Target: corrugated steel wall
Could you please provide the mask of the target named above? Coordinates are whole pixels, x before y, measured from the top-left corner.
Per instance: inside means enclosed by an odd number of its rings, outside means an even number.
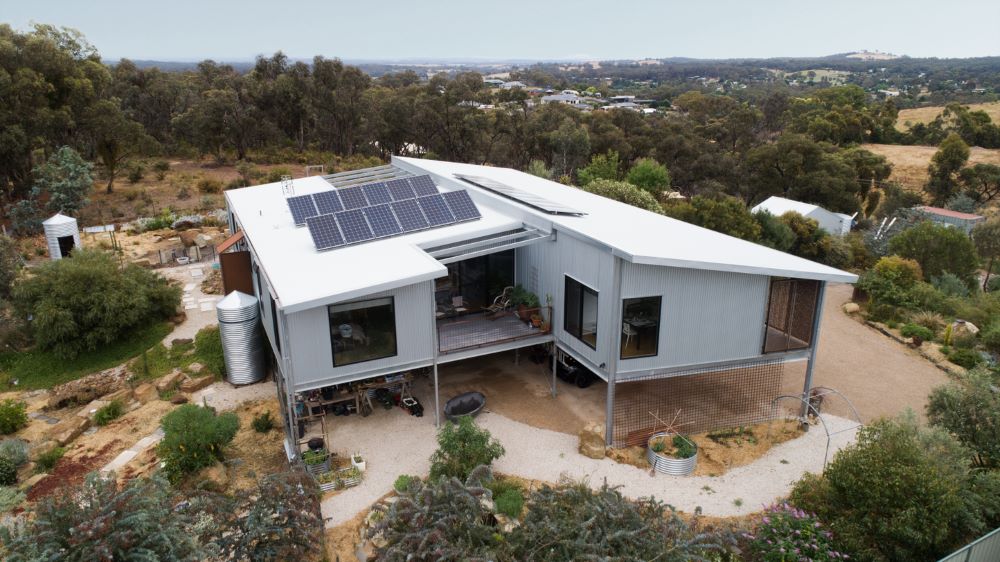
[[[260,306],[260,319],[269,343],[275,356],[280,358],[281,354],[275,344],[278,335],[274,333],[274,321],[271,313],[272,309],[271,303],[272,299],[268,282],[266,277],[262,272],[258,275],[256,271],[251,271],[251,275]],[[260,283],[258,287],[258,278]]]
[[[396,322],[397,354],[392,357],[357,363],[334,368],[328,310],[326,306],[319,307],[289,314],[287,318],[291,354],[294,367],[294,381],[296,391],[412,368],[416,364],[430,364],[434,354],[434,335],[431,326],[434,308],[433,295],[433,282],[425,282],[367,296],[360,300],[390,296],[394,297],[394,309]]]
[[[618,323],[609,321],[613,311],[614,297],[611,293],[614,285],[614,257],[609,250],[599,248],[560,231],[555,242],[544,241],[518,249],[516,257],[517,282],[538,295],[542,304],[546,304],[546,295],[551,295],[554,311],[553,328],[557,340],[577,353],[597,368],[602,364],[610,364],[611,352],[617,352],[609,342],[618,342],[614,339]],[[598,292],[598,319],[597,350],[593,349],[563,330],[564,296],[565,279],[567,275],[588,286]]]
[[[620,360],[619,373],[754,357],[760,356],[762,348],[763,327],[770,278],[766,276],[622,263],[622,299],[662,295],[662,304],[658,356]],[[620,329],[621,319],[615,319],[616,329]]]

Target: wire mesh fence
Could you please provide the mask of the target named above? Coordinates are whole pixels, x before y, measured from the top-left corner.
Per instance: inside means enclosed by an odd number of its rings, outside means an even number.
[[[783,360],[759,360],[725,368],[699,369],[667,375],[658,375],[615,383],[612,444],[616,447],[645,445],[648,438],[656,431],[663,431],[665,422],[671,422],[680,431],[687,434],[757,423],[785,416],[789,413],[774,404],[774,399],[782,394],[801,393],[803,377],[795,373],[789,375]]]
[[[541,307],[519,311],[514,309],[449,316],[441,313],[437,323],[439,350],[442,354],[500,344],[550,334],[551,307]]]

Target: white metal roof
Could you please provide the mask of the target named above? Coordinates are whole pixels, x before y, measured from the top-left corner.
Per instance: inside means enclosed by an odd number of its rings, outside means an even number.
[[[458,182],[471,190],[478,190],[502,206],[517,205],[454,178],[456,173],[483,176],[561,203],[587,213],[581,217],[553,216],[523,208],[539,220],[551,222],[557,230],[568,231],[610,248],[618,255],[634,263],[747,273],[853,283],[858,279],[856,275],[772,249],[589,193],[581,189],[551,181],[512,169],[409,158],[397,158],[393,160],[416,172],[423,171]]]
[[[321,252],[317,251],[307,228],[294,226],[280,182],[226,191],[225,196],[282,307],[289,312],[347,300],[414,283],[431,280],[448,274],[446,267],[421,249],[521,228],[525,224],[543,231],[556,230],[588,240],[633,263],[848,282],[858,279],[853,274],[666,217],[512,169],[397,157],[392,164],[415,174],[431,173],[441,190],[467,189],[483,216],[477,220]],[[584,212],[585,216],[559,216],[537,211],[454,177],[457,173],[489,178]],[[332,189],[331,184],[320,176],[293,180],[296,196]]]
[[[42,222],[43,225],[53,225],[68,224],[75,223],[76,219],[67,216],[60,213],[58,213]]]
[[[816,205],[789,199],[777,196],[772,196],[767,199],[753,208],[754,213],[760,210],[766,210],[773,215],[779,216],[790,211],[796,212],[804,216],[806,216],[818,209],[823,209]]]

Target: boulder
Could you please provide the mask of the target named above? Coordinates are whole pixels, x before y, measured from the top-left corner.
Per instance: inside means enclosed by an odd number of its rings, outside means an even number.
[[[41,480],[48,476],[46,473],[39,473],[33,475],[18,486],[21,491],[26,492],[28,491]]]
[[[200,248],[204,248],[208,246],[212,243],[212,238],[208,235],[203,233],[199,233],[195,238],[195,245]]]
[[[187,403],[189,401],[188,397],[183,394],[176,394],[170,398],[170,402],[173,404],[178,405]]]
[[[974,336],[980,332],[979,328],[970,322],[959,319],[952,324],[952,338]]]
[[[197,375],[201,373],[204,368],[203,364],[198,362],[194,362],[187,367],[187,371],[193,375]]]
[[[843,311],[848,314],[855,314],[860,312],[860,306],[856,303],[852,302],[848,302],[843,305]]]
[[[605,457],[606,449],[604,434],[604,425],[596,422],[590,422],[579,432],[579,453],[590,458],[601,459]]]
[[[193,343],[193,338],[174,338],[171,342],[171,346],[188,345]]]
[[[206,375],[206,376],[191,378],[184,380],[179,387],[182,392],[190,393],[204,388],[210,385],[214,382],[214,377],[210,375]]]
[[[125,386],[125,381],[132,375],[125,366],[121,365],[117,367],[103,371],[54,387],[51,391],[46,407],[48,409],[58,409],[74,404],[85,404],[97,398],[117,391]]]
[[[164,392],[176,388],[185,376],[183,372],[178,369],[174,369],[174,370],[160,378],[156,383],[156,389],[160,392]]]
[[[80,436],[83,432],[91,426],[91,421],[90,417],[71,416],[67,419],[54,426],[50,431],[49,436],[61,446],[64,446],[70,443]]]
[[[34,462],[42,455],[49,452],[60,445],[55,440],[46,440],[32,447],[29,451],[29,459]]]
[[[159,396],[156,387],[150,383],[143,383],[136,387],[134,391],[135,398],[140,402],[144,404],[159,398]]]
[[[131,401],[133,397],[133,393],[131,388],[126,387],[103,397],[102,400],[110,403],[116,400],[124,404],[125,404]]]
[[[225,490],[229,482],[229,477],[225,466],[220,461],[202,470],[198,475],[196,479],[196,485],[200,488],[220,492]]]
[[[109,401],[102,399],[98,399],[91,402],[82,408],[77,412],[77,416],[93,419],[97,411],[101,408],[108,405]]]

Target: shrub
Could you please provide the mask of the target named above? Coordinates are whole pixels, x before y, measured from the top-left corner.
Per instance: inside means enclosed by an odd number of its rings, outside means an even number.
[[[74,252],[73,258],[49,262],[34,269],[34,275],[20,281],[14,289],[14,305],[23,316],[32,316],[31,329],[39,346],[63,359],[73,359],[83,351],[91,351],[115,341],[150,323],[173,315],[180,301],[180,289],[158,274],[133,264],[126,264],[122,269],[112,253],[81,249]]]
[[[633,165],[627,174],[626,181],[646,191],[656,195],[670,188],[671,179],[667,168],[655,160],[650,158],[639,158]]]
[[[267,173],[266,178],[267,183],[273,183],[281,181],[282,176],[291,176],[291,171],[287,167],[283,167],[279,166],[272,169]]]
[[[188,200],[191,196],[191,192],[187,186],[182,186],[178,191],[176,195],[177,199],[182,200]]]
[[[493,461],[505,453],[503,446],[485,429],[479,428],[469,416],[463,416],[457,425],[448,421],[437,433],[438,448],[431,456],[430,479],[437,480],[444,478],[452,478],[467,479],[475,468],[481,465],[490,466]]]
[[[266,411],[261,414],[256,415],[253,419],[251,423],[254,430],[259,433],[267,433],[272,430],[275,426],[274,420],[269,411]]]
[[[584,483],[565,482],[555,487],[545,485],[531,494],[525,519],[509,538],[515,560],[656,560],[662,562],[698,560],[723,550],[722,540],[715,536],[698,533],[681,519],[670,507],[652,498],[645,498],[635,501],[624,498],[618,490],[605,484],[596,492]]]
[[[819,519],[829,524],[841,547],[854,557],[866,560],[917,560],[938,559],[971,536],[977,536],[995,521],[997,499],[991,496],[993,480],[981,480],[970,468],[970,452],[946,432],[937,428],[920,428],[911,412],[905,416],[895,419],[882,419],[861,428],[856,443],[840,451],[821,476],[807,475],[795,485],[790,497],[790,504],[817,514]]]
[[[0,300],[6,299],[22,266],[22,260],[18,252],[17,243],[11,238],[0,233]]]
[[[944,318],[940,314],[928,311],[918,311],[910,316],[910,320],[912,323],[925,328],[936,334],[939,331],[944,327],[946,323]]]
[[[931,283],[936,289],[946,296],[959,297],[965,297],[969,296],[969,285],[957,276],[949,272],[945,272],[940,275],[932,278]]]
[[[819,562],[847,559],[834,546],[832,533],[826,530],[815,516],[786,503],[767,507],[757,523],[754,531],[743,536],[750,541],[749,548],[755,559],[764,562],[783,562],[793,560],[805,560]]]
[[[955,348],[948,355],[948,360],[953,363],[969,370],[973,369],[982,363],[983,363],[983,359],[979,352],[973,349],[963,348]]]
[[[25,499],[25,494],[16,488],[14,487],[0,487],[0,513],[5,513],[19,506]],[[0,552],[2,552],[2,548],[0,548]]]
[[[980,332],[979,336],[981,341],[985,348],[995,354],[1000,355],[1000,320],[998,320]]]
[[[129,182],[133,184],[137,183],[143,179],[145,171],[143,165],[140,163],[136,163],[128,169],[127,178]]]
[[[113,401],[97,410],[94,417],[94,423],[99,426],[103,426],[120,417],[124,414],[124,406],[120,400],[113,400]]]
[[[889,240],[889,251],[899,256],[917,261],[920,265],[924,275],[933,278],[949,271],[966,283],[972,280],[978,265],[978,259],[972,240],[960,229],[956,229],[926,221],[902,231]]]
[[[53,447],[53,448],[39,455],[36,460],[36,467],[41,472],[51,472],[55,467],[58,462],[64,455],[66,451],[64,447]]]
[[[4,529],[0,535],[3,545],[0,552],[8,562],[24,562],[40,560],[115,560],[122,559],[165,560],[197,560],[210,558],[210,553],[201,550],[192,532],[195,521],[182,511],[174,510],[174,491],[160,478],[130,480],[120,488],[114,478],[104,478],[96,474],[89,474],[82,487],[70,493],[52,494],[39,503],[32,518],[22,525]]]
[[[221,181],[211,178],[201,178],[196,182],[196,187],[202,194],[213,194],[221,192],[223,189],[223,185]]]
[[[166,415],[161,421],[165,436],[158,447],[159,453],[165,464],[165,471],[171,482],[177,482],[184,477],[223,459],[223,447],[233,439],[239,427],[239,422],[235,413],[229,412],[219,415],[211,408],[188,404],[184,404]]]
[[[0,458],[5,458],[11,460],[14,465],[18,467],[26,463],[29,457],[29,447],[26,441],[19,439],[5,439],[0,442]]]
[[[26,426],[28,422],[26,410],[27,406],[25,402],[12,399],[4,399],[0,404],[0,434],[8,435],[13,433]]]
[[[0,486],[9,486],[15,484],[17,481],[17,468],[14,462],[10,459],[4,457],[0,457]]]
[[[682,459],[690,458],[696,454],[696,446],[691,440],[677,433],[673,438],[672,442],[674,447],[674,451],[673,455],[677,458]]]
[[[211,326],[199,330],[195,337],[195,355],[205,368],[210,372],[218,376],[225,375],[225,364],[220,333],[218,326]]]
[[[408,490],[412,483],[420,481],[418,477],[404,474],[397,477],[394,483],[394,488],[398,493],[402,493]]]
[[[975,453],[974,461],[975,465],[993,468],[1000,468],[1000,395],[995,390],[994,383],[989,373],[979,370],[970,371],[960,382],[954,382],[934,388],[929,397],[927,408],[929,422],[948,431]]]
[[[662,213],[662,207],[651,194],[629,183],[607,179],[597,179],[585,185],[584,189],[591,193],[656,213]]]
[[[524,502],[523,493],[518,489],[508,489],[493,497],[494,502],[497,512],[513,518],[519,517],[523,510]]]
[[[170,163],[165,160],[158,160],[152,165],[152,169],[153,169],[156,175],[156,179],[160,181],[164,180],[165,177],[170,168]]]
[[[927,328],[913,323],[907,323],[900,329],[902,337],[914,338],[918,338],[924,341],[931,341],[934,336],[934,332]]]

